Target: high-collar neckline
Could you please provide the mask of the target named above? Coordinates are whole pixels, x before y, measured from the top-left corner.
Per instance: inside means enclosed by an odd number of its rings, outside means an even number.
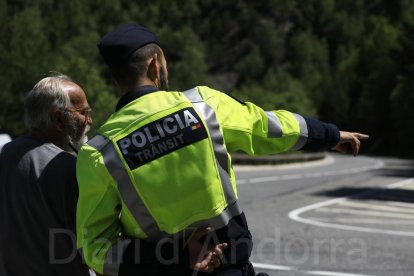
[[[158,87],[147,85],[149,86],[143,86],[137,87],[123,95],[117,103],[115,111],[118,111],[129,103],[145,95],[155,92],[159,91]]]

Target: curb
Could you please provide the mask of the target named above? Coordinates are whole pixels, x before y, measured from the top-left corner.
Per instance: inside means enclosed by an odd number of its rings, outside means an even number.
[[[242,165],[251,165],[274,164],[286,164],[291,163],[312,161],[324,159],[327,155],[326,152],[316,152],[312,153],[305,153],[285,154],[262,156],[250,156],[246,154],[241,153],[237,153],[231,154],[233,164]]]

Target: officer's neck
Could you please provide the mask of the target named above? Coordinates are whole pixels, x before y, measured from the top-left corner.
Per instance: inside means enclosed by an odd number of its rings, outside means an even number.
[[[160,87],[156,84],[156,82],[147,77],[143,78],[139,78],[135,86],[121,86],[122,95],[124,95],[128,93],[141,87],[145,87],[152,86],[158,88]]]

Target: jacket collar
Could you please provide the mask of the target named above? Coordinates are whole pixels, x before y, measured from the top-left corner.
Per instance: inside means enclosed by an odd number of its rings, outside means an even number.
[[[159,91],[158,87],[152,86],[139,86],[141,87],[137,87],[131,91],[123,95],[117,103],[115,111],[118,111],[129,103],[145,95],[155,92]]]

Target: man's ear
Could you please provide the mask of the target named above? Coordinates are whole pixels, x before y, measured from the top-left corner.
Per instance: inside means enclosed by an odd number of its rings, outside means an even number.
[[[160,70],[158,62],[157,63],[158,57],[156,53],[151,59],[149,64],[148,69],[147,76],[155,83],[158,78],[159,74],[159,70]]]
[[[51,113],[51,119],[53,127],[61,131],[64,131],[65,128],[64,127],[65,124],[64,121],[65,120],[63,112],[59,110],[53,110]]]

